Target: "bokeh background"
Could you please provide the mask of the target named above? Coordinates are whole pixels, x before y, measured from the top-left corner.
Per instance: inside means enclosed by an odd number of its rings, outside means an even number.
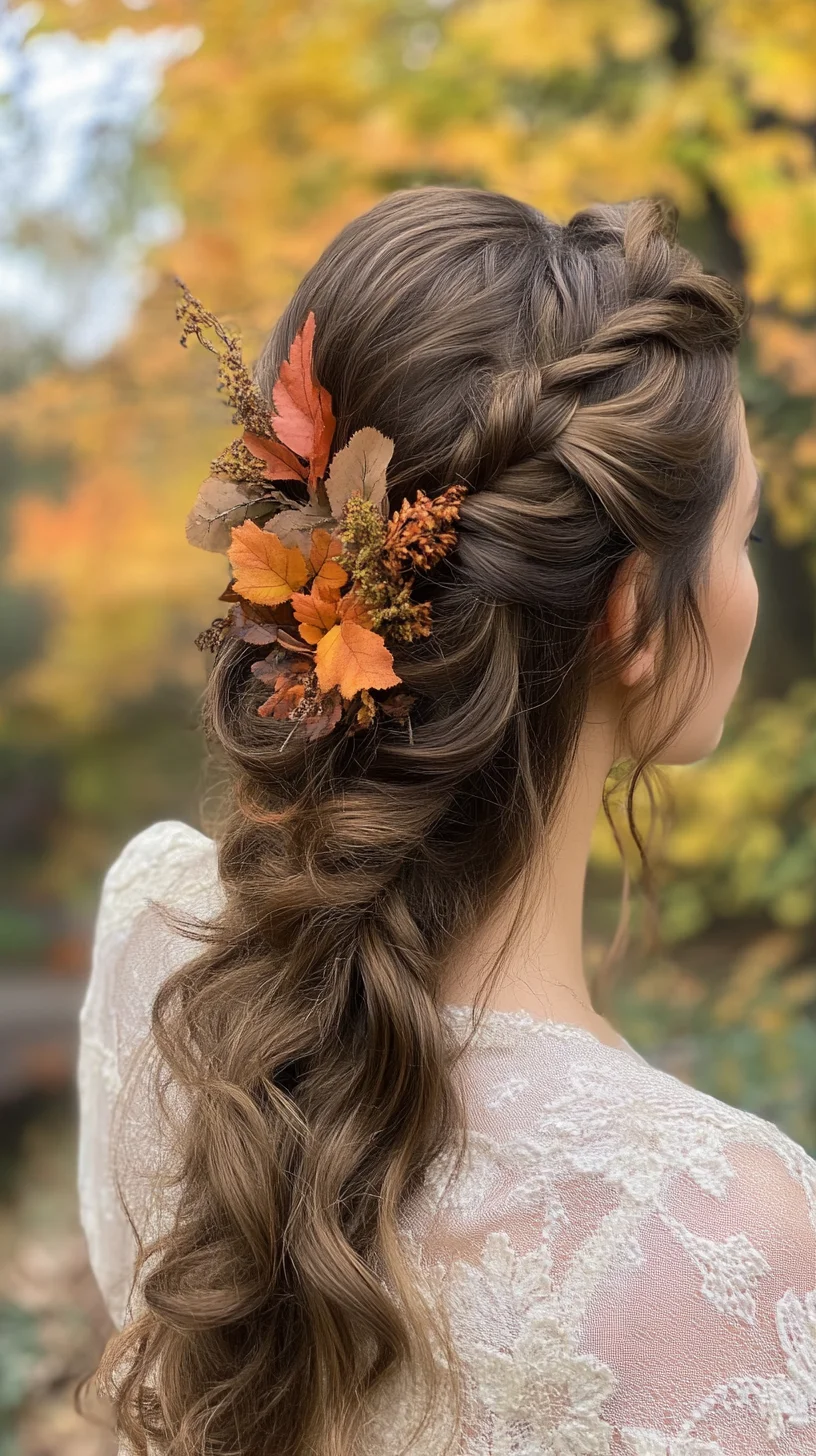
[[[754,562],[762,596],[757,634],[721,744],[706,762],[665,772],[677,810],[658,865],[661,948],[639,949],[636,902],[631,945],[603,988],[614,1021],[643,1053],[681,1078],[773,1120],[816,1153],[816,664],[814,660],[816,476],[816,7],[808,0],[340,0],[49,0],[0,6],[0,428],[3,581],[0,596],[0,1456],[104,1456],[110,1440],[71,1411],[72,1382],[92,1365],[107,1330],[78,1229],[75,1199],[74,1041],[102,872],[130,835],[158,818],[179,817],[200,826],[206,779],[195,712],[207,665],[193,644],[226,581],[224,560],[187,547],[183,521],[210,460],[235,433],[206,350],[179,347],[174,274],[241,335],[251,360],[299,276],[341,224],[393,188],[438,181],[509,190],[563,221],[581,204],[660,192],[681,209],[681,239],[748,289],[754,308],[740,366],[752,441],[766,484]],[[587,955],[596,967],[616,928],[621,877],[612,833],[599,819],[588,884]]]

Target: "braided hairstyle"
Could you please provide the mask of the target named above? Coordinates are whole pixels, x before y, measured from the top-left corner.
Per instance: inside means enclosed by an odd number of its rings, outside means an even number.
[[[416,699],[411,729],[387,719],[351,738],[304,743],[282,722],[256,715],[260,685],[249,669],[259,650],[229,639],[216,657],[205,697],[205,727],[230,769],[230,791],[217,837],[225,909],[193,934],[206,948],[165,982],[154,1005],[153,1032],[164,1072],[184,1092],[185,1119],[174,1129],[179,1199],[165,1233],[141,1251],[142,1311],[109,1343],[101,1369],[132,1451],[205,1456],[351,1456],[366,1395],[405,1361],[432,1372],[428,1311],[415,1297],[397,1234],[397,1215],[438,1152],[461,1143],[463,1112],[452,1071],[458,1054],[441,1013],[441,969],[449,952],[513,890],[531,903],[530,871],[562,794],[593,685],[619,668],[660,627],[658,675],[644,690],[657,707],[679,653],[692,635],[705,671],[707,642],[697,600],[709,557],[712,527],[737,472],[735,351],[746,312],[742,296],[675,242],[673,210],[653,199],[588,207],[560,226],[516,199],[478,190],[425,188],[393,194],[344,228],[305,277],[267,343],[255,373],[266,395],[308,310],[317,316],[315,372],[335,402],[338,449],[358,427],[372,425],[395,440],[390,503],[466,481],[457,548],[417,586],[432,601],[433,635],[395,650],[395,669]],[[599,629],[617,565],[636,549],[651,562],[630,641],[612,646]],[[633,747],[628,817],[634,785],[688,714],[690,701],[659,737]],[[507,941],[483,987],[501,973]],[[630,690],[627,720],[641,704]]]

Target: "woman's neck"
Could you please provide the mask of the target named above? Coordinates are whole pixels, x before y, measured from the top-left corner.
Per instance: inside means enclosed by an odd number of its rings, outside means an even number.
[[[488,1004],[496,1010],[527,1010],[534,1016],[583,1026],[611,1044],[620,1042],[610,1024],[593,1009],[585,972],[583,944],[584,890],[593,829],[600,809],[604,784],[613,762],[613,716],[599,708],[597,699],[587,717],[556,821],[551,826],[541,875],[541,894],[507,960],[501,981],[488,998]],[[511,922],[516,903],[507,903],[448,959],[443,974],[442,999],[455,1004],[474,1004],[485,974]]]

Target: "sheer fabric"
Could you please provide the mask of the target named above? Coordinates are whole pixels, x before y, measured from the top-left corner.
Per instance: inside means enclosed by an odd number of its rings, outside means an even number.
[[[816,1456],[816,1163],[773,1124],[704,1095],[652,1066],[628,1045],[608,1047],[586,1030],[517,1013],[490,1012],[460,1066],[468,1108],[468,1152],[465,1166],[453,1181],[445,1156],[437,1160],[403,1218],[403,1233],[421,1288],[447,1311],[465,1381],[465,1418],[456,1449],[466,1456]],[[118,1122],[113,1107],[127,1068],[147,1036],[152,998],[166,974],[194,954],[195,945],[169,934],[150,900],[210,915],[220,899],[215,844],[185,823],[159,822],[130,841],[105,878],[97,920],[91,977],[81,1015],[79,1193],[91,1264],[114,1322],[124,1321],[136,1247],[114,1183],[111,1152],[116,1141],[125,1195],[140,1229],[149,1235],[170,1212],[154,1194],[163,1160],[147,1083]],[[372,1401],[365,1450],[388,1456],[400,1450],[417,1416],[411,1387],[397,1378]],[[450,1412],[442,1408],[414,1449],[418,1456],[438,1456],[449,1433]],[[469,1028],[469,1009],[449,1006],[445,1013],[462,1036]]]

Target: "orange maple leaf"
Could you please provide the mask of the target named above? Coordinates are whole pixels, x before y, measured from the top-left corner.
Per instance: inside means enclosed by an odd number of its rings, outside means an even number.
[[[306,642],[316,645],[337,621],[337,606],[339,598],[339,591],[329,586],[324,586],[317,579],[313,582],[310,593],[293,593],[292,603],[300,634]]]
[[[312,357],[315,328],[315,314],[310,312],[305,323],[295,336],[287,360],[283,362],[273,389],[273,400],[276,412],[272,419],[275,434],[280,441],[309,462],[309,487],[314,490],[317,480],[325,474],[336,422],[333,414],[331,396],[314,379]]]
[[[338,589],[342,588],[348,580],[348,572],[333,559],[343,551],[343,543],[339,536],[333,536],[324,528],[314,528],[311,534],[311,547],[309,559],[316,580],[320,581],[322,585]]]
[[[336,685],[344,698],[350,699],[363,688],[384,688],[396,685],[402,681],[393,671],[393,658],[380,635],[351,620],[343,620],[331,628],[317,644],[315,658],[318,682],[321,692],[326,692]]]
[[[287,600],[306,583],[310,575],[309,568],[301,551],[296,547],[286,548],[274,533],[262,530],[253,522],[249,521],[233,529],[228,555],[235,574],[234,589],[238,595],[248,601],[271,606]]]

